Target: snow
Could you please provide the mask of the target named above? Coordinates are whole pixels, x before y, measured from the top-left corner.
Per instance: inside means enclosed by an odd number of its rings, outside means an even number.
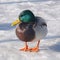
[[[43,1],[39,0],[41,1],[34,0],[37,2],[28,2],[31,1],[33,0],[22,0],[25,1],[29,1],[27,2],[19,2],[19,0],[13,0],[13,2],[12,4],[12,0],[0,0],[0,60],[60,60],[60,1],[58,0],[41,0]],[[48,33],[47,35],[43,40],[42,38],[41,43],[39,49],[40,47],[40,51],[38,52],[25,52],[19,51],[19,47],[20,48],[24,46],[24,42],[20,41],[15,34],[15,30],[16,26],[15,27],[11,27],[11,23],[18,18],[18,14],[19,15],[21,11],[25,10],[26,9],[31,9],[29,10],[33,11],[34,14],[43,18],[46,20],[48,27],[47,25],[48,29]],[[30,47],[34,47],[36,44],[36,42],[32,42],[28,43]]]

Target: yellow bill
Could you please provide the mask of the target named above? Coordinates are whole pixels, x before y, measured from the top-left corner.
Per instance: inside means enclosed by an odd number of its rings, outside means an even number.
[[[14,26],[21,23],[22,22],[18,19],[12,23],[11,26]]]

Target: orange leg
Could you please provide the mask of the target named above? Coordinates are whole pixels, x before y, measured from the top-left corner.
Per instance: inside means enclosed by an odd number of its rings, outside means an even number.
[[[30,49],[28,47],[27,42],[25,42],[25,47],[19,50],[24,51],[29,51]]]
[[[39,50],[39,46],[40,40],[39,40],[36,46],[36,47],[30,49],[30,52],[38,52]]]

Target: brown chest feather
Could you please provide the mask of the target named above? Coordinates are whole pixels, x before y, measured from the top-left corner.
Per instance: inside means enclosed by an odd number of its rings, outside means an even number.
[[[21,40],[27,42],[34,40],[35,36],[35,30],[34,32],[33,28],[26,28],[25,26],[23,27],[19,28],[21,27],[17,27],[16,32],[17,37]]]

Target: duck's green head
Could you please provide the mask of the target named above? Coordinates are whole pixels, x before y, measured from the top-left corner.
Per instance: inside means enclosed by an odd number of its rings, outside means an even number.
[[[31,23],[29,22],[34,22],[35,18],[34,14],[29,10],[25,10],[22,12],[21,13],[19,16],[19,20],[21,20],[22,22]]]
[[[27,23],[31,23],[35,22],[35,17],[33,13],[29,10],[25,10],[21,12],[19,16],[19,19],[16,21],[15,22],[15,23],[13,21],[12,25],[14,26],[14,24],[16,25],[17,22],[17,24],[23,22]]]

